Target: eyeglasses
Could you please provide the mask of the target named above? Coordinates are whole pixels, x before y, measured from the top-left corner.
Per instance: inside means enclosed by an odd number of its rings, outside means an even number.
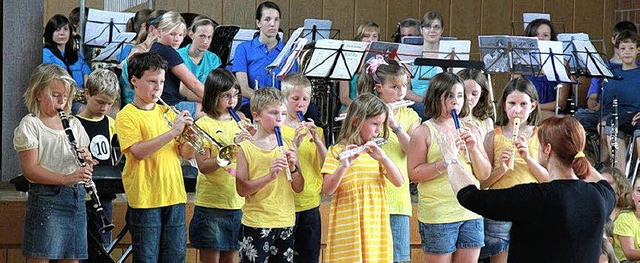
[[[438,25],[432,25],[434,26],[428,25],[424,25],[423,27],[428,30],[434,29],[432,30],[440,31],[442,28],[442,26]]]
[[[234,100],[238,98],[239,97],[239,93],[236,93],[232,95],[227,93],[226,94],[222,94],[218,96],[218,99],[228,100],[230,99],[234,99]]]

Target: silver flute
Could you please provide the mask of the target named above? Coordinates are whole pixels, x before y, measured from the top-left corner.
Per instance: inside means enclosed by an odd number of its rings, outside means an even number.
[[[343,151],[337,158],[339,160],[343,160],[353,156],[357,154],[359,154],[367,150],[369,146],[365,145],[362,145],[352,149]],[[379,146],[388,143],[388,140],[383,138],[375,138],[371,140]]]
[[[400,100],[402,101],[392,102],[394,103],[389,103],[389,105],[391,108],[392,109],[396,109],[402,107],[410,106],[414,104],[415,104],[415,102],[410,100]],[[346,120],[347,112],[339,114],[336,118],[335,116],[334,120],[337,121],[343,121],[345,118]]]

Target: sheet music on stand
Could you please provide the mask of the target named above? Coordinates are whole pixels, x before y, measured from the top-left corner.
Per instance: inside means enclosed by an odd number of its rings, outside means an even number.
[[[133,32],[126,32],[126,24],[129,19],[134,16],[134,13],[105,11],[96,9],[89,9],[89,13],[85,29],[84,44],[88,46],[105,47],[111,43],[117,42],[116,39],[134,38],[137,34]],[[118,34],[126,35],[123,37],[118,37]]]
[[[115,36],[114,42],[110,43],[103,49],[100,52],[92,61],[97,62],[101,61],[108,62],[117,62],[117,59],[127,43],[131,43],[131,42],[135,36],[127,35],[123,34],[119,34]]]
[[[590,41],[578,40],[573,40],[572,43],[574,47],[574,51],[573,51],[577,61],[577,67],[579,71],[582,71],[582,75],[594,77],[600,77],[613,78],[614,76],[607,64],[603,59],[601,54],[598,52]]]
[[[275,68],[277,68],[282,62],[285,56],[289,56],[291,49],[296,41],[300,36],[304,28],[300,27],[299,27],[292,33],[289,39],[281,51],[273,62],[267,66],[268,71],[269,70]]]
[[[389,42],[375,41],[370,43],[369,47],[366,51],[363,63],[367,61],[372,57],[379,55],[381,55],[386,58],[390,58],[396,60],[408,70],[412,75],[413,67],[413,63],[415,59],[420,57],[422,53],[422,46]]]
[[[530,56],[530,51],[538,51],[538,40],[534,37],[511,36],[501,35],[490,35],[486,36],[479,36],[479,45],[482,59],[486,67],[486,72],[493,73],[530,74],[532,68]]]
[[[281,78],[287,74],[291,69],[292,68],[304,47],[307,43],[307,39],[305,38],[300,38],[295,41],[295,45],[293,50],[287,58],[286,62],[285,63],[282,67],[280,72],[276,75],[276,77]]]
[[[448,40],[446,41],[440,41],[439,48],[439,54],[438,59],[460,60],[464,60],[468,61],[471,49],[471,40]],[[464,68],[451,68],[450,71],[457,74],[457,73]]]
[[[532,72],[537,76],[544,74],[547,78],[550,81],[566,83],[573,83],[569,76],[565,66],[565,61],[564,59],[565,55],[562,51],[562,41],[545,41],[539,40],[538,43],[539,51],[531,52],[532,65],[539,67],[538,72]]]
[[[364,56],[364,53],[369,43],[365,42],[344,40],[322,39],[317,41],[308,65],[304,70],[303,74],[308,77],[326,78],[333,80],[343,80],[350,81],[358,68]]]
[[[323,39],[331,38],[332,20],[326,20],[320,19],[308,18],[304,20],[303,27],[304,29],[302,37],[306,38],[308,43],[309,43]]]
[[[233,54],[231,48],[233,40],[236,35],[240,29],[240,27],[236,25],[221,25],[216,27],[209,49],[209,50],[217,55],[221,60],[221,67],[225,67],[230,60],[231,54]]]
[[[562,42],[562,52],[566,55],[569,62],[569,67],[572,72],[575,72],[577,65],[577,61],[574,57],[573,53],[574,47],[571,42],[577,40],[589,41],[589,35],[585,33],[562,33],[557,35],[557,39]]]

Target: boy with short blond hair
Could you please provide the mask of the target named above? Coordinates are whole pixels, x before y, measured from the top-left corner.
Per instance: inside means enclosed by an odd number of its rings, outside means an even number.
[[[105,177],[117,178],[121,177],[122,167],[117,166],[118,157],[113,149],[117,143],[114,119],[106,115],[110,110],[118,97],[120,92],[117,77],[115,73],[106,69],[97,69],[89,75],[86,82],[84,91],[86,99],[86,106],[76,115],[90,138],[90,142],[89,149],[94,159],[98,161],[98,164],[94,166],[94,179],[98,180]],[[92,206],[92,202],[86,202],[88,233],[98,233],[98,229],[102,226],[102,222]],[[109,221],[112,221],[112,202],[116,197],[114,193],[101,193],[99,188],[98,193],[100,201]],[[109,244],[111,239],[111,230],[101,234],[99,242],[105,245]],[[89,252],[89,261],[91,261],[93,255]]]

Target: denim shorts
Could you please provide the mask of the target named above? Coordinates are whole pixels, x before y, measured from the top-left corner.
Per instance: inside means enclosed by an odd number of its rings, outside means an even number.
[[[222,251],[231,251],[239,249],[239,239],[242,214],[242,209],[220,209],[194,206],[194,214],[189,226],[189,239],[192,247],[199,249],[215,250]]]
[[[190,116],[194,117],[196,113],[197,108],[197,104],[196,102],[188,101],[182,101],[174,105],[177,109],[181,111],[185,111],[185,110],[189,112]]]
[[[294,248],[295,253],[294,258],[294,262],[300,262],[315,263],[319,261],[321,242],[321,221],[319,207],[318,207],[303,211],[296,212],[296,223],[294,227],[294,237],[295,239]]]
[[[128,223],[132,237],[133,255],[133,262],[185,262],[186,258],[186,250],[187,236],[185,219],[186,217],[186,205],[183,203],[164,207],[143,209],[128,208]]]
[[[390,224],[392,233],[393,241],[393,258],[394,262],[407,261],[411,261],[410,254],[410,220],[409,216],[405,215],[390,215]]]
[[[510,231],[512,223],[511,222],[497,221],[486,218],[484,218],[484,226],[485,242],[485,246],[481,249],[480,258],[485,258],[494,256],[504,251],[508,251],[510,240]]]
[[[480,248],[484,246],[483,218],[451,223],[433,224],[428,224],[419,222],[420,233],[422,246],[424,252],[434,254],[447,254],[455,252],[457,248]]]
[[[86,193],[83,185],[67,186],[59,186],[36,184],[32,184],[28,196],[23,232],[23,256],[52,259],[87,259],[87,241],[85,199]]]

